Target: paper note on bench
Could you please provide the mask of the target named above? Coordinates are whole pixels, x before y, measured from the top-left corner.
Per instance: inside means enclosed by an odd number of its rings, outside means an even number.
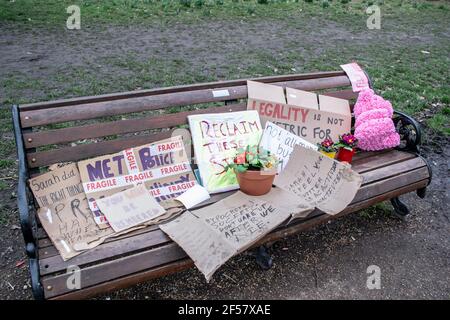
[[[346,73],[349,78],[352,85],[352,88],[354,92],[358,92],[369,88],[369,83],[368,79],[366,75],[360,66],[356,63],[351,63],[349,64],[341,65],[341,67]]]
[[[196,185],[176,198],[176,200],[180,201],[187,209],[189,209],[202,202],[210,198],[210,196],[207,190],[203,187],[198,184],[196,184]]]
[[[275,178],[274,184],[279,187],[292,193],[312,207],[315,207],[326,213],[334,215],[342,211],[348,206],[355,196],[362,182],[362,176],[352,170],[350,166],[329,158],[316,151],[298,146],[296,146],[291,154],[289,162],[283,172]]]
[[[160,205],[158,203],[153,196],[152,197],[142,183],[137,186],[104,198],[98,200],[97,203],[100,209],[105,215],[112,228],[117,232],[122,231],[149,221],[160,216],[165,212],[164,208]]]
[[[109,227],[102,229],[95,223],[93,214],[90,209],[83,188],[79,172],[75,163],[62,166],[52,166],[53,170],[29,180],[30,187],[40,207],[37,212],[40,222],[55,246],[64,261],[69,259],[79,254],[85,249],[89,249],[94,247],[104,241],[106,237],[111,235],[115,232]]]
[[[279,164],[277,169],[279,174],[287,164],[294,147],[297,145],[299,145],[316,150],[319,148],[317,146],[305,140],[298,136],[293,134],[270,121],[267,121],[265,127],[260,143],[260,146],[276,155],[279,160]]]

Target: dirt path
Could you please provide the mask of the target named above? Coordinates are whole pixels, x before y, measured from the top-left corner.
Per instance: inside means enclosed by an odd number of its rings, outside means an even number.
[[[179,82],[206,79],[224,79],[287,72],[307,72],[318,68],[313,63],[318,55],[328,55],[330,68],[336,67],[341,59],[365,59],[370,55],[360,52],[375,44],[381,48],[432,47],[440,41],[450,39],[450,25],[445,25],[437,31],[429,32],[433,27],[431,22],[424,23],[419,30],[397,26],[394,21],[387,20],[382,31],[369,32],[365,29],[353,28],[334,22],[313,18],[305,21],[225,22],[208,22],[189,25],[177,24],[121,27],[101,26],[94,29],[88,27],[75,31],[62,29],[49,30],[37,27],[24,30],[9,23],[0,23],[0,63],[2,74],[20,80],[35,82],[36,85],[24,84],[14,91],[1,94],[1,98],[9,97],[27,101],[49,100],[49,91],[55,96],[75,85],[90,86],[82,81],[90,80],[98,82],[112,80],[106,90],[123,90],[124,82],[114,85],[118,78],[125,78],[129,84],[134,77],[141,77],[140,86],[153,87],[175,80]],[[183,75],[168,75],[181,69]],[[69,96],[81,94],[69,91]],[[96,77],[85,79],[85,74]],[[149,73],[144,77],[138,74]]]
[[[389,45],[393,50],[407,46],[434,47],[438,41],[449,40],[449,25],[435,32],[427,32],[432,24],[425,24],[421,30],[400,30],[387,20],[387,29],[380,33],[354,30],[343,24],[324,22],[318,18],[305,22],[250,22],[223,23],[219,22],[190,25],[115,27],[104,27],[97,29],[83,29],[75,34],[63,30],[50,32],[40,28],[27,30],[8,24],[0,25],[0,59],[1,73],[22,84],[13,86],[13,90],[5,86],[0,88],[1,102],[46,100],[54,96],[67,96],[116,91],[178,83],[292,72],[310,71],[320,67],[336,68],[341,61],[364,56],[362,52],[350,52],[350,48],[364,48],[369,42]],[[450,272],[449,162],[448,141],[443,141],[443,148],[427,150],[435,175],[426,198],[421,201],[413,193],[404,197],[413,213],[405,222],[390,215],[391,208],[375,210],[370,214],[356,214],[291,238],[276,244],[272,250],[275,266],[267,272],[260,271],[249,254],[243,254],[233,259],[217,272],[211,284],[206,284],[200,273],[194,269],[119,291],[101,298],[255,298],[287,298],[292,299],[345,298],[450,298]],[[15,167],[1,168],[4,186],[0,191],[1,211],[9,213],[0,226],[0,297],[6,299],[32,298],[17,213],[15,190]],[[378,264],[382,273],[382,290],[368,290],[366,286],[366,267]],[[316,56],[335,52],[326,63],[317,64]],[[3,140],[12,142],[12,135],[10,131],[3,133]],[[2,157],[15,159],[12,151]]]

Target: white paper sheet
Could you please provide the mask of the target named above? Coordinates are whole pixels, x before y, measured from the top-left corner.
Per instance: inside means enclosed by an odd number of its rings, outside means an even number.
[[[176,200],[180,201],[187,209],[189,209],[202,202],[210,198],[210,195],[206,189],[198,184],[195,185],[195,186],[189,189],[185,192],[176,198]]]
[[[100,209],[105,215],[109,223],[114,230],[114,231],[119,232],[144,223],[149,221],[162,215],[165,211],[163,207],[159,205],[155,198],[151,196],[143,184],[137,186],[115,194],[98,200],[97,203]]]

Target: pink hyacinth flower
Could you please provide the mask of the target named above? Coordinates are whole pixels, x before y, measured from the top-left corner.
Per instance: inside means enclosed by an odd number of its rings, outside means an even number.
[[[368,89],[360,92],[356,103],[354,107],[355,123],[355,136],[359,141],[358,146],[361,150],[372,151],[395,147],[400,144],[400,137],[396,131],[392,120],[393,110],[391,103],[380,96],[375,94],[373,90]]]
[[[375,109],[364,112],[357,117],[355,123],[355,128],[357,128],[360,124],[372,119],[392,118],[392,114],[393,113],[386,109]]]

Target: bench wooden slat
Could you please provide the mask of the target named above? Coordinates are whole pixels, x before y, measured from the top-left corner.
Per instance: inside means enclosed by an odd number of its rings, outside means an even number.
[[[225,97],[214,97],[213,92],[216,89],[206,89],[187,92],[180,92],[133,98],[129,98],[125,100],[117,100],[70,106],[63,106],[56,108],[42,109],[27,111],[21,111],[20,115],[22,127],[24,128],[42,125],[52,124],[78,120],[84,120],[130,113],[155,110],[171,107],[214,102],[219,102],[239,99],[247,97],[247,85],[228,87],[230,95]],[[298,80],[286,82],[276,82],[275,85],[286,86],[310,91],[349,86],[350,82],[347,76],[339,76],[335,77],[303,80]]]
[[[352,168],[356,170],[357,172],[361,173],[369,171],[379,167],[387,166],[392,164],[410,159],[416,157],[415,155],[410,153],[396,150],[390,150],[390,151],[374,155],[365,159],[365,161],[357,162],[352,165]]]
[[[67,143],[84,139],[97,138],[113,135],[137,132],[152,129],[168,128],[180,125],[187,124],[187,115],[197,114],[234,112],[246,110],[246,103],[229,105],[168,114],[155,115],[142,118],[130,119],[104,122],[87,125],[70,127],[61,129],[31,132],[24,134],[24,142],[26,148],[33,148],[47,145]],[[323,94],[347,100],[354,98],[358,95],[351,90],[341,90],[343,91],[328,92]]]
[[[138,273],[131,274],[120,278],[111,280],[98,285],[86,288],[83,288],[79,290],[53,297],[49,300],[73,300],[88,299],[103,293],[121,289],[144,282],[149,280],[158,278],[175,273],[183,271],[194,266],[193,260],[186,258],[180,260],[163,265],[155,268],[151,268]]]
[[[133,241],[129,242],[129,239],[116,241],[112,243],[101,245],[66,262],[63,261],[59,255],[48,258],[41,258],[40,262],[41,274],[44,275],[54,272],[65,270],[67,266],[73,264],[81,266],[84,264],[111,258],[114,256],[129,253],[149,247],[164,244],[170,240],[158,229],[154,229],[151,233],[140,234],[133,237]],[[425,178],[427,170],[425,162],[419,158],[414,158],[391,166],[376,168],[378,169],[362,174],[366,184],[359,190],[352,203],[363,201],[372,196],[391,190],[393,184],[395,187],[398,183],[409,184]],[[391,168],[395,168],[397,174],[393,177]],[[384,186],[382,190],[378,189],[380,185]],[[412,170],[416,176],[411,176]],[[385,181],[390,180],[389,184]],[[393,180],[391,178],[399,178]],[[379,179],[384,179],[378,182]]]
[[[30,168],[34,168],[48,166],[55,163],[74,161],[118,152],[127,148],[142,145],[171,137],[173,130],[168,130],[151,134],[130,137],[119,139],[103,141],[98,143],[81,144],[76,146],[27,154],[27,160]]]
[[[331,91],[320,93],[322,95],[329,96],[346,100],[349,100],[350,102],[351,110],[353,106],[353,101],[357,99],[358,95],[359,94],[355,92],[354,93],[352,89],[345,89],[343,90],[335,91]]]
[[[385,179],[376,182],[365,186],[360,188],[355,196],[354,200],[351,202],[357,202],[362,201],[376,195],[395,190],[407,185],[423,180],[427,179],[429,176],[428,167],[421,167],[421,168],[413,170]]]
[[[169,128],[188,123],[187,116],[195,114],[218,113],[233,112],[246,110],[246,104],[235,104],[231,105],[174,113],[157,115],[141,118],[113,121],[53,130],[32,132],[24,135],[25,144],[26,148],[37,147],[52,144],[57,144],[70,142],[84,139],[104,137],[112,135],[130,133],[153,129]]]
[[[419,168],[426,167],[426,163],[422,158],[418,157],[414,157],[405,161],[393,163],[392,164],[383,166],[375,170],[367,171],[363,174],[363,185],[375,182],[379,180],[388,178],[396,176],[402,173],[417,169]]]
[[[298,80],[343,76],[346,74],[342,69],[338,71],[314,72],[313,73],[295,74],[261,77],[257,78],[229,80],[203,83],[185,85],[181,85],[161,88],[136,90],[132,91],[99,95],[93,96],[88,96],[65,99],[42,102],[21,105],[19,108],[22,111],[26,111],[52,108],[71,105],[75,105],[107,101],[154,95],[198,90],[203,89],[210,89],[225,88],[233,86],[245,85],[248,80],[252,80],[267,83]]]
[[[119,256],[124,254],[128,254],[136,251],[145,249],[148,250],[156,246],[160,246],[166,243],[172,242],[171,239],[158,229],[137,235],[132,237],[132,241],[128,238],[106,243],[92,249],[65,262],[61,259],[60,254],[46,259],[41,258],[39,262],[41,275],[45,275],[63,270],[66,270],[68,265],[75,265],[80,266],[110,258]]]
[[[51,241],[47,236],[45,239],[40,239],[38,242],[39,251],[39,255],[40,259],[50,258],[57,255],[59,256],[58,252]],[[157,225],[152,225],[150,226],[144,227],[124,234],[106,239],[102,245],[110,242],[119,241],[123,239],[130,238],[142,234],[153,231],[159,228]],[[47,240],[51,243],[48,246],[47,241],[44,242],[43,240]],[[42,247],[41,244],[45,244]]]
[[[100,284],[107,281],[112,281],[123,276],[136,273],[165,264],[170,268],[170,261],[168,258],[173,257],[172,263],[187,257],[184,251],[174,243],[169,244],[149,251],[142,252],[110,261],[100,264],[81,269],[80,273],[82,281],[83,288]],[[349,205],[345,210],[336,217],[324,214],[310,219],[307,223],[303,222],[299,224],[301,230],[297,228],[296,232],[304,230],[310,225],[314,225],[330,219],[339,217],[354,211],[359,210],[381,201],[382,198],[388,199],[398,194],[404,193],[408,186],[412,191],[427,184],[427,179],[413,182],[413,183],[390,189],[395,184],[392,184],[392,178],[379,183],[384,192],[376,197]],[[63,274],[55,276],[44,276],[42,279],[46,298],[50,298],[64,294],[70,291],[66,285],[67,278],[71,274]],[[266,241],[273,241],[279,239],[279,236],[286,236],[289,231],[289,227],[284,230],[278,230],[276,237],[270,234],[262,240],[259,244]],[[415,172],[407,173],[412,181],[414,180]],[[364,187],[359,190],[363,190],[369,187]]]
[[[115,259],[104,263],[100,265],[94,265],[80,270],[81,281],[81,285],[88,287],[93,285],[147,269],[150,267],[155,267],[178,260],[186,256],[185,252],[175,243],[171,243],[165,246],[138,253],[133,255]],[[68,291],[66,283],[70,274],[65,273],[52,277],[42,277],[42,284],[44,288],[46,297],[50,298]]]

